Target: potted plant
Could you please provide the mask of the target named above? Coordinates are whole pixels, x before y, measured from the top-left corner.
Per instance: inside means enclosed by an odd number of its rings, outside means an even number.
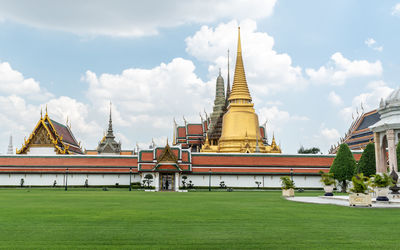
[[[282,196],[287,197],[293,197],[294,195],[294,187],[295,189],[294,181],[289,178],[291,177],[287,176],[283,176],[281,177],[280,177],[282,189]]]
[[[335,181],[335,180],[333,177],[333,173],[326,173],[322,171],[320,171],[321,177],[321,182],[324,186],[325,196],[333,196],[333,192]]]
[[[394,184],[391,178],[388,174],[384,173],[383,174],[378,174],[374,175],[373,174],[372,185],[374,188],[377,196],[376,200],[379,201],[389,201],[389,199],[387,196],[389,191],[389,187]]]
[[[372,206],[371,194],[369,192],[369,186],[370,182],[369,178],[365,176],[361,173],[360,173],[355,176],[352,177],[353,188],[350,189],[351,192],[349,196],[349,200],[350,206]]]

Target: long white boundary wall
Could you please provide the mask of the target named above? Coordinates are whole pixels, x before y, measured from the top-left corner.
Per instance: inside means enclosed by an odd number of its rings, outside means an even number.
[[[222,180],[227,187],[257,187],[256,181],[261,182],[260,187],[280,187],[280,175],[211,175],[211,186],[219,186]],[[58,186],[65,186],[65,174],[19,174],[7,173],[5,174],[0,174],[0,186],[20,186],[21,179],[24,179],[24,186],[52,186],[55,180]],[[117,184],[122,185],[129,185],[129,174],[81,174],[69,173],[67,181],[70,186],[83,186],[88,179],[88,186],[112,186]],[[322,184],[320,182],[320,176],[293,176],[296,187],[303,188],[322,188]],[[191,180],[195,187],[198,186],[209,186],[210,175],[195,175],[187,174],[187,183]],[[143,177],[146,173],[140,174],[132,174],[131,179],[132,182],[141,182]],[[182,186],[182,173],[179,177],[179,185]],[[152,185],[155,185],[154,181],[156,181],[155,174],[153,174],[154,177]]]

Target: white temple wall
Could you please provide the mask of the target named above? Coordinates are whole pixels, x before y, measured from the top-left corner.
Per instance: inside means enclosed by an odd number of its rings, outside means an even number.
[[[24,186],[53,186],[54,181],[56,180],[58,186],[65,186],[65,174],[0,174],[0,186],[20,186],[21,180],[23,177],[24,181]],[[112,186],[117,183],[120,185],[129,185],[129,174],[73,174],[69,173],[67,182],[68,186],[84,186],[86,179],[88,180],[88,186]],[[140,182],[141,180],[139,174],[132,174],[131,182]]]
[[[224,181],[227,187],[257,187],[256,181],[262,182],[261,183],[260,187],[280,187],[280,175],[211,175],[211,186],[215,187],[219,187],[221,181]],[[53,186],[54,181],[56,180],[58,186],[65,186],[65,173],[60,174],[0,174],[0,186],[20,186],[21,179],[24,178],[24,186]],[[84,186],[86,179],[88,180],[88,186],[112,186],[117,183],[120,185],[128,185],[129,181],[129,174],[75,174],[68,173],[68,186]],[[320,176],[293,176],[296,187],[301,188],[322,188],[320,181]],[[207,187],[209,184],[209,175],[193,175],[187,174],[187,183],[191,180],[195,187],[198,186],[203,186]],[[132,175],[131,182],[141,182],[142,178],[138,173]],[[179,176],[179,186],[182,186],[182,173]],[[153,179],[152,187],[159,181]]]
[[[211,186],[216,187],[220,186],[220,182],[223,181],[227,187],[257,187],[256,181],[261,182],[260,187],[281,187],[280,176],[278,175],[211,175]],[[303,188],[322,188],[322,184],[320,182],[321,176],[292,176],[296,187]],[[198,186],[209,186],[210,175],[193,175],[187,174],[188,179],[187,177],[186,184],[191,180],[195,187]],[[182,186],[182,174],[180,177],[180,186]]]

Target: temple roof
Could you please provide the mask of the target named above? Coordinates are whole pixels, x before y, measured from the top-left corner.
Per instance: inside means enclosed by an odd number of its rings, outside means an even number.
[[[82,150],[69,127],[61,124],[49,118],[47,111],[45,116],[40,119],[32,132],[27,140],[24,140],[24,143],[21,149],[17,150],[17,154],[26,154],[29,150],[32,145],[39,146],[54,146],[57,154],[83,154]]]

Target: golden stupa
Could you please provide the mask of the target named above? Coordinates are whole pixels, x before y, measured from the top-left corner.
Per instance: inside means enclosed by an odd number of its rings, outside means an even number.
[[[257,152],[262,153],[282,153],[273,136],[273,139],[271,145],[264,145],[260,132],[258,117],[254,109],[251,96],[248,88],[243,63],[241,47],[240,32],[240,26],[238,32],[238,39],[237,54],[233,86],[228,100],[229,104],[227,112],[223,115],[222,132],[218,145],[210,145],[207,137],[201,151],[206,152],[235,153],[253,153]]]

